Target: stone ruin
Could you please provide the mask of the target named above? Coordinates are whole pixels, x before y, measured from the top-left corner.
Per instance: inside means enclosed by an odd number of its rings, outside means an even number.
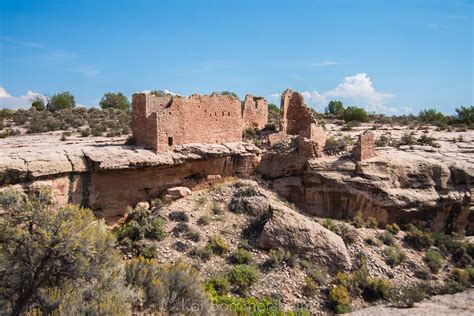
[[[326,140],[326,133],[323,127],[319,126],[313,114],[308,106],[304,102],[304,97],[300,93],[287,89],[281,94],[280,117],[280,132],[269,136],[270,144],[275,143],[283,140],[286,135],[290,135],[297,136],[298,148],[299,154],[310,158],[321,157]]]
[[[242,142],[242,131],[248,127],[262,129],[267,122],[268,116],[268,106],[265,98],[247,95],[243,102],[232,96],[214,93],[210,95],[200,95],[196,94],[186,97],[167,94],[158,96],[153,94],[137,93],[132,96],[132,133],[137,144],[147,146],[160,153],[174,148],[179,145],[190,143],[223,143]]]
[[[375,140],[374,135],[371,131],[366,131],[358,136],[358,140],[354,147],[353,151],[352,153],[354,158],[358,161],[360,161],[371,158],[376,156],[375,147]]]

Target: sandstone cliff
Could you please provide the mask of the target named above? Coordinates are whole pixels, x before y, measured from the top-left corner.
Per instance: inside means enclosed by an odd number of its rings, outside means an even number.
[[[228,176],[250,176],[260,159],[260,150],[252,145],[240,143],[221,145],[191,144],[177,147],[174,151],[158,155],[146,149],[119,145],[93,145],[63,144],[52,147],[39,146],[35,147],[4,148],[0,154],[0,187],[12,185],[21,190],[36,190],[43,186],[51,186],[58,203],[76,203],[91,207],[97,215],[112,220],[125,214],[127,206],[132,206],[141,201],[149,201],[161,195],[167,188],[180,185],[191,187],[215,181]]]

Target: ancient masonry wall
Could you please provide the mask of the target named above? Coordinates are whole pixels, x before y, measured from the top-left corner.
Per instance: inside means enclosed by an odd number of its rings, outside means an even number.
[[[263,128],[267,120],[267,103],[263,98],[250,96],[246,96],[246,102],[242,105],[240,100],[231,96],[216,94],[202,96],[197,94],[189,97],[173,96],[169,95],[160,97],[144,93],[134,94],[132,101],[132,131],[137,144],[149,146],[156,152],[164,152],[182,144],[195,143],[229,143],[242,141],[242,130],[247,126]]]
[[[266,101],[263,97],[254,97],[251,95],[247,95],[243,103],[242,116],[244,120],[245,127],[257,128],[260,129],[264,128],[267,123],[268,119],[268,105]]]
[[[302,151],[306,152],[309,148],[313,148],[315,150],[314,155],[320,158],[326,141],[326,133],[323,127],[319,126],[310,109],[304,104],[304,98],[301,94],[288,89],[282,93],[280,111],[280,131],[289,135],[296,135],[309,139],[314,145],[307,144],[303,141],[299,141],[306,148]]]
[[[354,156],[356,160],[360,161],[371,158],[376,156],[375,147],[375,142],[374,135],[371,131],[367,131],[362,134],[358,136],[358,140],[355,147],[354,146],[353,156]]]

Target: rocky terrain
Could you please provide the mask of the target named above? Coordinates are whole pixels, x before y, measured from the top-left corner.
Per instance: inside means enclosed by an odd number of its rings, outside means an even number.
[[[342,131],[339,125],[326,124],[328,135],[344,139],[349,147],[337,154],[312,159],[302,155],[289,143],[281,149],[263,145],[259,148],[250,142],[215,145],[194,144],[184,145],[164,154],[157,154],[137,146],[125,145],[126,137],[81,137],[73,135],[62,141],[57,133],[10,137],[0,140],[0,186],[2,191],[14,189],[29,193],[37,192],[43,187],[51,187],[56,201],[61,204],[74,203],[90,207],[98,217],[104,218],[117,229],[128,226],[138,210],[146,210],[151,217],[163,221],[162,235],[158,240],[148,239],[130,242],[126,233],[119,233],[119,247],[127,257],[142,255],[156,258],[163,263],[173,263],[182,259],[197,268],[204,284],[218,285],[224,279],[231,284],[228,292],[219,294],[235,297],[253,297],[260,300],[268,299],[287,311],[304,309],[316,314],[332,313],[336,307],[332,291],[342,285],[350,294],[349,308],[365,314],[398,314],[411,311],[422,314],[438,308],[439,313],[454,311],[441,297],[418,303],[411,309],[393,309],[401,303],[392,292],[397,289],[421,286],[424,294],[417,301],[434,294],[458,292],[467,286],[457,275],[470,266],[469,242],[461,235],[453,235],[455,250],[443,250],[442,235],[427,237],[407,224],[412,223],[435,232],[464,232],[472,235],[473,132],[439,132],[433,128],[413,130],[415,139],[427,134],[435,138],[439,146],[403,145],[398,148],[386,146],[376,148],[376,157],[361,161],[354,160],[350,154],[353,141],[363,130],[370,129],[377,137],[390,133],[390,139],[399,141],[408,132],[403,128],[398,129],[379,127],[374,131],[369,125],[362,125],[349,131]],[[255,279],[243,289],[231,276],[233,269],[242,264],[255,273]],[[434,271],[426,254],[432,250],[444,253],[440,264]],[[420,248],[410,243],[414,237],[431,240]],[[406,229],[395,232],[384,228],[395,222]],[[388,305],[368,307],[379,300],[392,302]],[[472,313],[459,303],[456,312]],[[472,297],[471,291],[456,297]],[[358,279],[353,285],[344,279]]]

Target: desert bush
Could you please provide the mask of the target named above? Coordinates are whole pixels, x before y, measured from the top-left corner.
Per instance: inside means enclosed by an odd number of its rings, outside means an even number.
[[[325,109],[325,113],[334,115],[337,117],[341,117],[344,111],[344,106],[342,102],[342,101],[335,100],[329,102],[327,107]]]
[[[386,257],[386,261],[392,268],[398,265],[404,261],[406,257],[405,253],[398,247],[386,247],[384,251],[384,253]]]
[[[197,220],[197,224],[202,226],[206,226],[210,224],[211,220],[211,217],[208,215],[204,215],[198,218],[200,219]]]
[[[346,313],[350,311],[350,298],[349,294],[347,290],[344,286],[340,285],[338,285],[332,289],[329,294],[329,296],[330,302],[334,310],[337,314],[341,314]]]
[[[335,226],[334,231],[335,233],[341,237],[346,244],[351,244],[355,242],[357,240],[358,234],[357,230],[348,225],[344,223]]]
[[[363,291],[364,298],[369,301],[380,299],[388,299],[390,292],[392,286],[390,281],[386,279],[378,278],[373,278],[369,277],[367,280],[367,283]]]
[[[122,94],[123,93],[117,92],[119,93],[114,93],[108,92],[107,94],[106,92],[100,101],[99,104],[102,109],[112,108],[121,110],[125,110],[130,108],[130,103],[127,97]]]
[[[90,210],[73,205],[57,206],[52,201],[50,190],[42,189],[35,196],[25,197],[13,191],[0,192],[0,204],[3,209],[0,220],[0,307],[3,312],[15,315],[38,311],[49,314],[83,314],[87,312],[94,314],[126,313],[130,306],[123,284],[120,279],[121,263],[120,255],[114,247],[114,239],[103,221],[98,221]]]
[[[322,226],[331,231],[335,231],[334,230],[336,226],[336,225],[332,219],[328,218],[326,218],[323,223]]]
[[[390,137],[385,135],[381,135],[375,142],[375,147],[386,147],[391,145],[392,141]]]
[[[268,264],[272,266],[274,266],[289,262],[291,260],[292,256],[291,252],[282,248],[277,248],[279,249],[271,249],[269,252],[269,257]]]
[[[440,112],[433,108],[434,109],[428,109],[420,111],[420,112],[417,118],[423,122],[430,123],[445,122],[446,118],[443,113]]]
[[[386,245],[391,246],[395,244],[395,240],[394,236],[391,232],[387,231],[384,231],[384,232],[377,235],[378,238]]]
[[[417,250],[422,250],[427,248],[433,245],[433,239],[431,234],[422,230],[411,224],[409,224],[407,228],[407,234],[404,239],[404,240],[408,245]]]
[[[208,242],[208,247],[211,249],[212,253],[219,255],[223,255],[229,251],[229,246],[223,238],[219,236],[213,236]]]
[[[400,140],[399,145],[415,145],[417,142],[414,135],[415,135],[414,132],[405,132],[403,136],[402,136]]]
[[[253,139],[257,137],[258,135],[258,131],[256,129],[248,127],[243,132],[243,138],[246,139]]]
[[[267,123],[266,125],[265,123],[264,130],[267,131],[276,131],[277,129],[276,124],[274,123]]]
[[[427,250],[424,256],[424,260],[432,272],[437,273],[442,266],[444,261],[442,256],[439,251],[434,249]]]
[[[181,222],[188,222],[189,220],[189,216],[186,212],[182,211],[172,211],[171,213],[170,211],[169,217],[172,221]]]
[[[380,246],[381,244],[380,240],[377,239],[371,236],[364,238],[364,242],[369,245],[376,246]]]
[[[342,114],[342,118],[347,122],[352,121],[363,122],[367,122],[369,119],[368,115],[365,109],[356,107],[354,106],[350,106],[345,109]]]
[[[423,280],[429,280],[430,278],[431,271],[430,270],[423,267],[417,267],[415,271],[414,272],[415,277],[416,277]]]
[[[465,124],[470,124],[474,123],[474,106],[464,107],[466,106],[462,106],[460,107],[455,109],[458,120]]]
[[[357,228],[361,228],[365,227],[365,219],[363,217],[362,212],[357,212],[353,219],[353,220],[352,224]]]
[[[240,293],[245,293],[248,288],[254,283],[255,283],[258,277],[258,271],[256,267],[249,265],[244,264],[240,264],[233,267],[228,273],[228,277],[230,281],[237,289]]]
[[[252,253],[249,251],[242,248],[238,248],[232,255],[231,258],[233,262],[240,264],[248,264],[252,259]]]
[[[396,307],[401,308],[410,308],[414,306],[414,303],[422,301],[426,295],[426,289],[423,284],[419,283],[419,284],[410,285],[394,288],[390,291],[390,300]]]
[[[366,226],[367,228],[371,228],[374,229],[378,227],[378,222],[376,218],[369,216],[366,221]]]
[[[338,154],[345,151],[347,149],[347,145],[345,141],[342,139],[337,139],[333,136],[331,136],[326,139],[324,150],[328,155],[333,155]]]
[[[80,130],[80,133],[81,137],[89,137],[91,133],[90,129],[88,128]]]
[[[66,91],[59,93],[55,94],[50,98],[46,107],[47,110],[51,112],[55,112],[59,110],[66,109],[71,109],[75,107],[75,100],[73,95],[68,91]]]
[[[302,294],[307,297],[311,297],[315,296],[318,291],[318,287],[316,283],[312,280],[314,279],[308,277],[308,278],[305,279],[305,284],[303,287],[303,289]]]
[[[221,216],[225,214],[225,210],[224,209],[219,203],[215,202],[212,205],[211,209],[214,215],[216,215]]]
[[[204,261],[206,261],[210,259],[213,253],[212,249],[210,247],[206,246],[204,247],[195,247],[191,250],[189,254],[193,257],[197,257]]]
[[[442,294],[452,294],[463,291],[469,286],[472,281],[471,274],[472,272],[469,270],[460,269],[456,268],[452,272],[446,281],[441,291]]]
[[[421,145],[427,145],[437,148],[441,147],[440,146],[440,144],[435,141],[435,138],[428,136],[424,134],[420,136],[420,138],[416,141]]]
[[[230,292],[231,286],[227,277],[225,274],[220,273],[213,276],[206,281],[206,288],[212,287],[219,295],[224,295]]]
[[[391,223],[393,224],[388,224],[385,226],[385,230],[388,232],[389,232],[394,235],[397,235],[399,233],[400,229],[399,225],[395,223]]]
[[[310,278],[316,283],[322,286],[326,284],[327,283],[325,275],[319,269],[313,268],[308,271],[308,273]]]
[[[155,259],[145,259],[140,257],[131,260],[126,264],[125,275],[125,279],[127,284],[134,289],[143,293],[143,301],[139,303],[138,309],[145,313],[185,314],[205,314],[209,312],[210,305],[208,298],[200,281],[198,272],[188,265],[181,262],[173,264],[161,264]]]

